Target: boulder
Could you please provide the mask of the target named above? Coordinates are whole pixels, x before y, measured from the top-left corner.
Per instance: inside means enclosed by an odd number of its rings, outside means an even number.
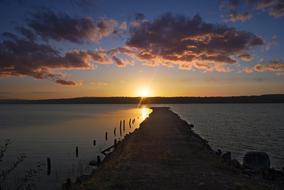
[[[96,160],[91,160],[89,163],[90,166],[97,166],[98,164]]]
[[[188,123],[189,128],[194,128],[194,125],[190,123],[189,125]]]
[[[217,149],[216,154],[216,155],[221,156],[222,154],[222,153],[221,149]]]
[[[270,159],[267,153],[263,152],[247,152],[244,157],[243,160],[243,166],[245,167],[256,171],[268,169],[270,168]]]
[[[228,162],[232,161],[231,160],[231,152],[227,152],[222,155],[223,161]]]
[[[241,167],[241,165],[238,160],[234,159],[231,161],[231,165],[236,168],[240,169]]]

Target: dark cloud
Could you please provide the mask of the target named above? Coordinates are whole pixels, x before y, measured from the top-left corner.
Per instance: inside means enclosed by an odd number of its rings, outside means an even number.
[[[145,19],[145,15],[142,13],[136,13],[134,17],[135,20],[144,20]]]
[[[280,74],[284,74],[284,61],[282,60],[274,60],[267,63],[257,64],[256,65],[252,67],[248,67],[244,68],[244,72],[248,73],[257,72],[271,72]]]
[[[64,13],[57,14],[50,10],[44,10],[34,13],[28,21],[28,26],[35,31],[35,33],[42,37],[44,40],[53,39],[59,41],[69,41],[78,43],[85,42],[97,42],[103,38],[108,36],[114,33],[116,28],[118,24],[116,20],[110,19],[103,19],[95,20],[90,17],[74,18]]]
[[[266,12],[271,16],[276,17],[280,17],[284,16],[284,1],[282,0],[223,0],[221,4],[222,4],[222,7],[229,10],[225,17],[228,21],[234,21],[232,22],[240,21],[244,21],[249,19],[252,17],[252,13],[258,10],[261,10]],[[239,10],[243,10],[243,9],[247,10],[244,12]]]
[[[78,8],[84,11],[93,11],[97,6],[97,0],[59,0],[61,1],[55,0],[47,0],[49,1],[43,0],[4,0],[0,0],[0,3],[5,4],[14,4],[18,6],[25,6],[29,7],[36,6],[36,5],[42,7],[52,7],[60,5],[63,7],[70,7],[78,9]]]
[[[224,71],[226,66],[237,62],[237,57],[253,47],[263,45],[264,41],[259,37],[249,32],[239,31],[234,28],[230,28],[224,25],[209,24],[203,21],[199,15],[195,16],[192,18],[168,13],[163,15],[152,21],[145,21],[138,27],[136,26],[130,29],[130,37],[127,42],[125,47],[117,50],[149,65],[163,64],[169,66],[173,64],[177,64],[182,68],[190,69],[192,67],[203,70],[213,70]]]
[[[238,7],[240,4],[240,0],[229,0],[228,2],[228,6],[230,9],[234,9]]]
[[[37,38],[37,37],[32,30],[29,29],[25,27],[17,27],[16,30],[22,35],[26,38],[31,41],[35,41]]]
[[[60,84],[67,85],[75,85],[79,83],[71,80],[66,80],[66,77],[62,70],[89,70],[94,68],[94,64],[111,64],[112,61],[108,54],[105,50],[101,49],[93,51],[75,50],[68,51],[63,54],[57,50],[46,44],[40,44],[36,42],[29,39],[23,38],[19,38],[15,35],[11,33],[4,33],[5,38],[0,44],[0,77],[7,76],[30,76],[37,79],[48,79]]]
[[[264,10],[268,12],[271,16],[278,17],[284,16],[284,1],[282,0],[247,0],[247,2],[249,5],[254,7],[259,10]]]

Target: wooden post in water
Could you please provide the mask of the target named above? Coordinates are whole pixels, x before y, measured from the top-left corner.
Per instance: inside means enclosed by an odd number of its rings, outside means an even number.
[[[105,132],[105,139],[107,142],[108,138],[108,132]]]
[[[114,149],[116,149],[117,145],[117,141],[118,140],[114,139]]]
[[[120,136],[122,136],[122,121],[120,121]]]
[[[47,175],[49,176],[51,173],[51,161],[49,157],[47,159]]]
[[[101,163],[101,159],[99,155],[97,157],[97,165],[100,165]]]
[[[67,178],[66,181],[65,185],[64,183],[65,188],[63,189],[67,189],[67,190],[71,188],[71,179],[69,178]]]
[[[95,147],[96,144],[96,140],[93,140],[93,144]]]
[[[123,120],[123,131],[125,131],[125,120]]]
[[[116,128],[114,128],[114,136],[116,136]]]
[[[129,120],[129,128],[131,128],[131,117]]]
[[[79,151],[78,146],[76,146],[76,157],[78,157]]]

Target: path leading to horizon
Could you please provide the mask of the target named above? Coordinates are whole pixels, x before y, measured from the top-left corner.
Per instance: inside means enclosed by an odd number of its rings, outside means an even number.
[[[206,189],[237,190],[248,190],[253,189],[257,190],[270,189],[267,185],[262,182],[257,181],[246,176],[237,169],[230,166],[222,161],[221,157],[216,155],[207,144],[205,140],[202,139],[192,131],[187,123],[180,119],[178,115],[174,113],[167,108],[153,108],[153,111],[147,119],[142,123],[140,128],[129,137],[106,159],[93,176],[85,180],[80,186],[74,189],[118,189],[153,190],[161,189],[165,190],[180,189],[184,189],[201,190]]]

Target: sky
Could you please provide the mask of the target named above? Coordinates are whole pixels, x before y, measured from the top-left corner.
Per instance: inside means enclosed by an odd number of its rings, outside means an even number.
[[[78,97],[87,96],[234,96],[245,95],[278,94],[284,93],[284,0],[276,0],[150,0],[58,0],[0,0],[0,99],[36,99]]]

